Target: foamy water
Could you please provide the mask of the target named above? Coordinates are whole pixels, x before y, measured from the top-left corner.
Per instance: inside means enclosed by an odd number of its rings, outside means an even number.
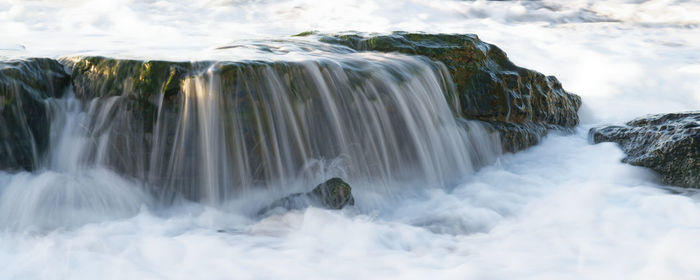
[[[700,109],[700,3],[689,1],[530,1],[524,2],[390,1],[368,0],[343,5],[328,1],[116,1],[20,1],[0,2],[0,56],[60,56],[90,53],[125,56],[194,59],[230,56],[215,48],[246,40],[277,39],[308,30],[327,32],[354,30],[369,32],[410,31],[473,33],[505,50],[516,64],[559,77],[566,89],[583,96],[582,123],[574,135],[550,135],[539,145],[518,154],[506,155],[456,186],[445,189],[431,188],[385,197],[359,187],[358,201],[366,201],[359,208],[336,211],[308,208],[260,219],[244,214],[250,202],[235,200],[217,209],[187,202],[165,209],[157,207],[135,182],[99,168],[78,174],[47,171],[0,176],[0,214],[30,206],[16,204],[15,198],[41,192],[48,194],[33,201],[68,206],[57,213],[17,213],[0,221],[0,278],[11,279],[203,279],[387,279],[641,279],[700,279],[700,196],[691,190],[674,195],[650,171],[620,163],[623,153],[613,144],[588,145],[586,131],[592,125],[623,121],[645,114]],[[102,198],[103,202],[69,208],[81,195]],[[27,224],[8,224],[22,214],[44,219]]]

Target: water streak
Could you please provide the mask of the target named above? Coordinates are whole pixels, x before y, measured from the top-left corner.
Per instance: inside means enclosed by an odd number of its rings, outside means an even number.
[[[323,59],[305,62],[254,63],[215,63],[203,73],[185,79],[182,84],[183,91],[176,102],[164,102],[162,92],[153,124],[134,113],[136,106],[128,95],[97,98],[82,104],[72,97],[56,102],[53,108],[56,113],[52,127],[52,151],[47,169],[75,172],[87,168],[104,167],[145,182],[164,198],[180,195],[190,199],[216,204],[241,195],[252,188],[261,187],[282,194],[305,190],[330,176],[341,176],[353,183],[371,187],[374,191],[388,193],[409,185],[442,187],[453,185],[473,173],[476,167],[492,162],[500,152],[497,137],[475,122],[456,120],[446,99],[454,89],[445,67],[421,58],[392,55],[371,55],[358,59],[353,57],[334,60]]]

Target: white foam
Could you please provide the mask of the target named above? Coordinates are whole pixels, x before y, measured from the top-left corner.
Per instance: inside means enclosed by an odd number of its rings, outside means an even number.
[[[612,144],[587,145],[585,126],[573,136],[550,136],[539,146],[517,154],[504,156],[497,164],[480,170],[468,181],[450,190],[435,189],[384,198],[372,193],[358,193],[356,197],[373,201],[359,209],[336,212],[312,208],[269,217],[261,221],[244,216],[234,200],[230,208],[214,209],[189,204],[167,210],[139,209],[143,199],[134,182],[117,177],[97,175],[76,178],[84,186],[108,180],[115,188],[97,189],[103,197],[129,202],[116,217],[98,214],[61,221],[74,224],[72,228],[29,235],[6,229],[0,235],[0,278],[15,279],[122,279],[126,278],[147,279],[279,279],[389,279],[700,279],[700,206],[696,195],[674,195],[661,188],[651,171],[619,163],[624,154]],[[700,109],[700,34],[697,27],[700,4],[693,1],[445,1],[397,1],[366,0],[343,4],[321,0],[249,1],[42,1],[0,1],[0,43],[1,55],[37,55],[54,57],[85,53],[192,59],[212,56],[213,49],[246,39],[277,38],[307,30],[385,32],[394,30],[473,33],[505,50],[516,64],[559,77],[566,89],[583,96],[582,120],[587,125],[623,121],[649,113]],[[70,189],[79,185],[57,184],[53,178],[67,178],[66,174],[0,175],[0,191],[27,193],[45,184]],[[12,196],[3,196],[3,207],[12,207]]]
[[[413,199],[384,201],[395,211],[360,213],[312,208],[269,217],[258,222],[232,212],[191,205],[160,214],[144,211],[129,219],[89,225],[73,230],[32,236],[3,233],[0,244],[0,260],[6,265],[0,272],[5,277],[15,279],[56,278],[151,278],[182,279],[196,277],[219,279],[301,278],[368,279],[437,277],[441,279],[477,278],[482,279],[605,279],[630,277],[637,279],[692,279],[699,275],[697,244],[700,225],[700,205],[689,197],[671,194],[659,188],[649,171],[620,163],[622,153],[611,144],[587,145],[585,131],[581,130],[574,136],[551,136],[541,145],[517,155],[504,156],[498,166],[487,167],[476,174],[473,179],[449,191],[429,190]]]

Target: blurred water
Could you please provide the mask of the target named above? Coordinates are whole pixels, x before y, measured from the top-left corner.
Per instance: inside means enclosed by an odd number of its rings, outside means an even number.
[[[559,77],[566,89],[583,96],[582,125],[572,136],[550,135],[538,146],[514,155],[506,155],[456,184],[443,187],[410,188],[407,192],[377,193],[367,181],[357,185],[357,208],[333,211],[312,208],[259,219],[245,214],[269,199],[270,193],[255,191],[215,207],[184,202],[168,208],[156,207],[142,181],[124,178],[102,168],[37,172],[33,174],[0,174],[0,226],[0,279],[111,278],[182,279],[186,278],[241,279],[439,278],[444,279],[700,279],[700,231],[700,206],[697,193],[671,194],[650,171],[620,163],[623,153],[612,144],[588,145],[586,134],[588,126],[623,121],[645,114],[700,109],[700,34],[698,30],[700,5],[697,1],[395,1],[369,0],[343,4],[326,1],[118,1],[0,1],[0,56],[63,56],[94,53],[120,56],[189,59],[238,57],[249,54],[238,50],[216,48],[251,40],[279,38],[309,30],[328,32],[354,30],[370,32],[411,31],[474,33],[504,49],[516,64]],[[17,212],[48,203],[58,204],[58,211]],[[292,59],[304,50],[292,50],[271,59]],[[211,86],[192,80],[194,92]],[[339,163],[323,162],[332,171]],[[86,196],[102,200],[80,200]]]

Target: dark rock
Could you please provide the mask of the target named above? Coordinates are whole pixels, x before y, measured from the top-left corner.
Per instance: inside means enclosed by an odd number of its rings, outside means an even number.
[[[39,161],[49,147],[50,119],[46,98],[58,98],[62,96],[70,81],[69,75],[57,60],[38,58],[32,58],[23,60],[0,61],[0,170],[32,170],[38,167]]]
[[[262,215],[274,209],[279,208],[290,210],[303,208],[313,206],[331,209],[341,209],[347,206],[352,206],[355,202],[351,192],[351,186],[339,178],[335,177],[330,179],[325,182],[318,185],[311,192],[305,193],[295,193],[280,199],[274,202],[269,206],[259,211],[257,215]]]
[[[594,143],[607,142],[617,142],[627,155],[623,160],[623,162],[652,169],[660,174],[663,183],[683,187],[700,188],[700,112],[688,112],[659,115],[654,115],[636,119],[623,125],[617,125],[595,128],[589,131],[590,137]]]
[[[445,63],[456,85],[456,96],[447,96],[448,100],[456,100],[453,107],[458,114],[465,118],[489,122],[501,134],[503,147],[507,151],[516,151],[535,144],[547,133],[547,129],[558,129],[569,130],[578,124],[577,111],[581,104],[580,96],[566,92],[556,78],[514,65],[502,50],[495,46],[481,41],[476,35],[432,34],[396,32],[390,35],[365,36],[356,34],[321,35],[320,40],[327,43],[344,45],[359,51],[397,52],[407,54],[420,55]],[[306,32],[295,36],[306,36],[314,34],[313,32]],[[513,141],[517,139],[527,140],[524,142]]]
[[[332,209],[341,209],[348,205],[354,205],[354,198],[351,192],[351,186],[339,178],[335,177],[330,179],[325,182],[320,184],[308,195],[314,199],[319,201],[321,206]]]

